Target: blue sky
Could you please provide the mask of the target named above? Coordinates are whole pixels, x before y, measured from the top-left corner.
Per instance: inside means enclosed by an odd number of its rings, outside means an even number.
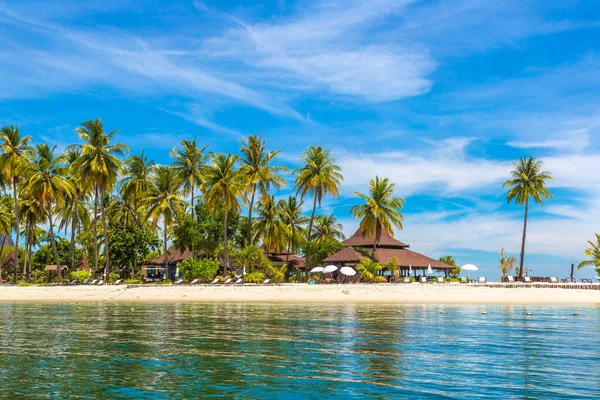
[[[240,139],[249,134],[261,134],[273,149],[282,149],[281,162],[295,169],[301,152],[311,143],[329,147],[344,169],[345,180],[340,199],[326,199],[319,212],[334,212],[350,235],[359,224],[349,214],[354,191],[363,191],[374,175],[389,177],[406,200],[404,230],[395,234],[415,250],[435,257],[452,253],[460,263],[475,263],[490,277],[498,276],[499,249],[519,255],[523,209],[506,203],[502,182],[508,177],[512,161],[523,155],[541,158],[555,178],[550,184],[556,199],[542,207],[532,206],[528,235],[526,263],[535,275],[567,275],[572,260],[582,261],[586,243],[600,227],[600,151],[598,143],[600,119],[600,4],[594,1],[506,1],[448,0],[444,1],[330,0],[321,2],[263,1],[168,1],[124,0],[0,1],[0,125],[18,124],[24,133],[62,147],[77,140],[73,128],[86,119],[102,117],[107,129],[121,129],[120,138],[136,152],[144,150],[159,163],[169,163],[169,151],[180,139],[195,137],[216,152],[237,152]],[[592,276],[592,270],[579,272],[579,276]]]

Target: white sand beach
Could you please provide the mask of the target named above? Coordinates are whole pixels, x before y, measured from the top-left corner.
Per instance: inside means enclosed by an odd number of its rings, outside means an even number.
[[[207,302],[255,302],[288,303],[378,303],[495,304],[600,304],[600,290],[525,287],[521,288],[490,287],[480,286],[399,284],[383,285],[354,284],[350,285],[326,285],[285,284],[268,286],[250,285],[228,286],[187,285],[177,286],[159,286],[155,285],[135,286],[38,286],[23,287],[7,286],[0,287],[0,302]]]

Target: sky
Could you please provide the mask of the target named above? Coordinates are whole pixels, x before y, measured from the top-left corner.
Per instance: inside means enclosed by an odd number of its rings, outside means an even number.
[[[414,250],[436,258],[451,253],[460,264],[478,264],[481,274],[497,278],[500,249],[519,257],[524,208],[507,202],[503,182],[509,178],[512,162],[523,156],[537,157],[554,178],[549,184],[555,200],[530,208],[525,263],[533,276],[568,276],[571,263],[583,261],[586,244],[600,228],[600,4],[596,1],[498,0],[396,0],[254,1],[63,0],[0,0],[0,126],[14,124],[37,141],[58,145],[59,150],[78,140],[73,130],[84,120],[102,118],[107,130],[119,129],[118,139],[137,153],[143,150],[158,163],[170,163],[169,151],[182,139],[195,138],[214,152],[239,152],[240,140],[251,134],[263,136],[272,150],[283,150],[277,161],[293,170],[298,167],[301,154],[309,145],[321,145],[330,150],[342,168],[345,179],[338,199],[325,198],[318,213],[334,213],[350,236],[359,224],[349,213],[357,200],[353,193],[367,191],[369,181],[377,175],[394,181],[396,194],[405,198],[404,228],[395,235]],[[593,269],[577,271],[578,277],[592,277]],[[291,187],[277,194],[287,197]]]

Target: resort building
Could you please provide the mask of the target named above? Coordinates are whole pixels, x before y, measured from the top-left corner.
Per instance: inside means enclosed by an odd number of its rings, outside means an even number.
[[[382,230],[380,242],[375,251],[374,257],[376,262],[386,265],[391,259],[395,257],[399,266],[400,276],[411,276],[424,275],[429,267],[445,274],[454,267],[434,259],[410,250],[408,244],[403,243],[392,237],[386,232]],[[353,267],[359,264],[362,259],[370,257],[372,253],[375,241],[373,236],[363,236],[359,228],[352,237],[342,242],[346,247],[342,250],[324,259],[324,264],[332,264],[340,267],[345,266],[349,266]]]
[[[169,279],[174,280],[180,276],[179,272],[177,270],[177,264],[192,257],[192,254],[190,250],[186,249],[182,252],[174,247],[168,249],[167,253],[160,256],[145,263],[142,267],[141,275],[148,278],[161,276],[164,279]],[[165,256],[167,259],[167,269],[165,272]]]
[[[262,248],[265,253],[265,255],[269,260],[273,266],[278,268],[282,266],[287,263],[289,268],[305,268],[306,264],[306,258],[298,255],[292,254],[286,249],[281,250],[279,253],[273,252],[266,252],[264,246]]]

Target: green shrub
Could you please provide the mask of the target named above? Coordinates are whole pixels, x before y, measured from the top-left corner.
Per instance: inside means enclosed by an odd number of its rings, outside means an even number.
[[[178,264],[177,267],[187,281],[198,279],[205,282],[212,281],[219,270],[218,260],[214,259],[194,259],[190,258]]]
[[[256,271],[246,274],[245,278],[245,282],[248,283],[263,283],[266,278],[266,276],[264,272],[260,271]]]
[[[124,284],[140,284],[142,283],[141,279],[126,279],[125,281],[124,279]]]
[[[74,271],[70,272],[70,280],[77,280],[81,282],[82,281],[90,278],[90,272],[85,270],[82,270],[78,271]]]
[[[216,279],[220,280],[217,282],[222,283],[226,280],[225,279],[223,276],[219,275],[218,275],[214,277],[213,280]]]
[[[17,285],[19,287],[24,287],[33,286],[34,284],[29,282],[19,281]]]
[[[385,276],[376,276],[373,282],[378,283],[386,283],[388,282]]]
[[[119,279],[120,279],[120,274],[117,272],[111,272],[109,275],[109,282],[113,282]]]

